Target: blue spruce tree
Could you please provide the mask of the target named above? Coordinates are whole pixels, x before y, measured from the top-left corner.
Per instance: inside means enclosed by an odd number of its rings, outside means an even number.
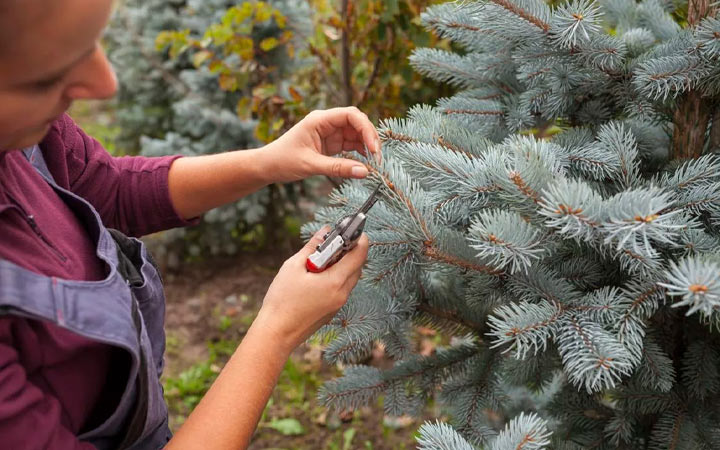
[[[579,0],[551,6],[540,0],[481,0],[450,3],[430,8],[421,17],[427,26],[463,47],[462,54],[423,48],[411,57],[415,68],[429,77],[453,84],[460,92],[431,106],[415,106],[405,119],[383,122],[384,160],[380,166],[367,159],[373,177],[343,185],[305,230],[308,234],[358,207],[377,183],[382,183],[382,200],[371,210],[367,231],[372,245],[364,276],[348,302],[322,331],[331,338],[324,358],[347,366],[343,377],[327,382],[320,395],[326,406],[351,410],[383,396],[386,415],[417,414],[432,394],[448,410],[451,424],[427,423],[420,429],[420,449],[720,449],[720,154],[720,20],[707,0],[671,2],[660,0]],[[413,344],[413,322],[434,325],[451,337],[449,346],[421,357]],[[377,341],[396,362],[388,371],[361,364]]]

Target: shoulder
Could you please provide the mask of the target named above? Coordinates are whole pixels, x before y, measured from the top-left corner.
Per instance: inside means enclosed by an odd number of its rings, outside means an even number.
[[[88,161],[94,152],[103,150],[100,144],[85,133],[73,120],[69,115],[64,114],[52,123],[48,132],[39,145],[47,165],[57,183],[63,187],[69,189],[77,178],[84,172]]]

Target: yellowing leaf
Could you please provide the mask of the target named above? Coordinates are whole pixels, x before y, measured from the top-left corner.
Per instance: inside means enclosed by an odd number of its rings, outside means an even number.
[[[268,5],[264,2],[259,2],[257,5],[255,18],[256,22],[260,23],[264,22],[268,20],[272,17],[273,9]]]
[[[262,142],[269,142],[269,127],[267,121],[264,120],[259,122],[256,128],[255,133],[256,137]]]
[[[284,124],[285,123],[284,119],[281,118],[274,121],[271,126],[271,130],[274,131],[278,131]]]
[[[344,28],[344,25],[340,18],[337,16],[332,16],[329,20],[329,24],[334,27],[337,28]]]
[[[252,39],[246,36],[235,36],[233,40],[227,46],[227,51],[236,54],[246,61],[252,60],[254,56],[254,43]]]
[[[192,61],[195,67],[199,67],[201,66],[209,59],[213,56],[213,53],[209,51],[205,50],[197,52],[198,53],[193,54]]]
[[[241,118],[246,120],[250,118],[251,112],[251,99],[247,97],[242,97],[238,102],[236,106],[236,114]]]
[[[286,27],[287,23],[287,19],[283,14],[276,10],[273,16],[277,25],[280,29],[284,29]]]
[[[209,69],[211,73],[219,73],[223,68],[224,67],[222,61],[218,60],[214,60],[209,64],[208,69]]]
[[[274,37],[264,38],[260,43],[260,48],[264,51],[269,51],[275,48],[279,45],[279,40]]]
[[[293,87],[289,87],[288,90],[292,98],[297,102],[301,102],[303,99],[302,95],[294,88]]]
[[[231,75],[227,74],[222,74],[218,77],[218,81],[221,88],[226,91],[235,91],[237,88],[237,81],[235,77]]]
[[[277,93],[277,86],[269,83],[265,83],[255,87],[251,93],[255,96],[265,98],[269,98]]]

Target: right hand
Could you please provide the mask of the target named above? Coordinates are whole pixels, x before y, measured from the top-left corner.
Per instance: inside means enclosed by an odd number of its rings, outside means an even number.
[[[366,234],[362,234],[356,247],[349,252],[339,261],[321,273],[308,272],[305,265],[307,259],[321,242],[324,234],[330,230],[327,226],[315,234],[311,240],[297,253],[284,262],[268,290],[257,318],[253,324],[261,327],[274,336],[276,343],[289,353],[331,319],[346,302],[350,293],[360,278],[363,266],[367,258],[369,242]]]

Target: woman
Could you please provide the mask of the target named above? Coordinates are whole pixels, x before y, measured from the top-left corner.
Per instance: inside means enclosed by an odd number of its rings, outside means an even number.
[[[289,353],[340,309],[360,277],[368,246],[367,236],[337,264],[319,275],[307,272],[304,261],[319,242],[322,231],[282,266],[266,294],[259,315],[214,384],[174,437],[170,436],[159,379],[162,370],[164,301],[159,276],[138,240],[126,237],[194,223],[207,210],[235,200],[270,183],[298,180],[316,174],[360,178],[367,176],[367,168],[355,161],[328,156],[365,145],[379,158],[378,134],[365,115],[353,107],[313,112],[282,137],[263,148],[192,158],[113,158],[63,114],[75,99],[104,98],[114,95],[117,83],[98,41],[112,7],[111,0],[1,0],[0,5],[0,281],[0,440],[2,448],[245,448]]]

